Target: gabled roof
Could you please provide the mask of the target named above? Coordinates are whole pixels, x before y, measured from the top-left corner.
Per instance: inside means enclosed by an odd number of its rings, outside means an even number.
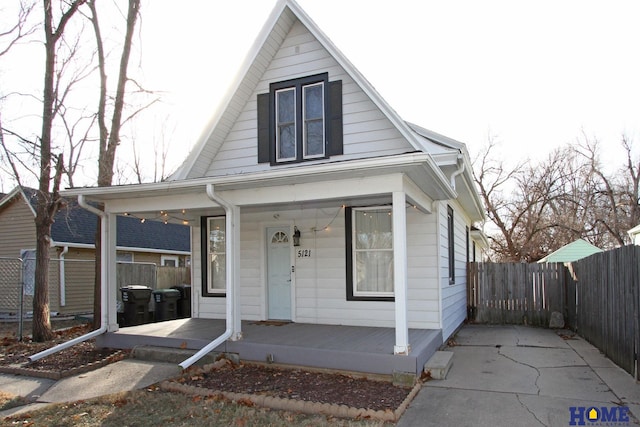
[[[119,248],[144,249],[153,251],[190,252],[190,230],[188,226],[177,224],[154,221],[146,221],[142,223],[138,218],[118,216],[117,221],[117,235],[116,244]],[[79,206],[75,200],[67,200],[67,206],[63,208],[56,214],[51,233],[54,244],[58,246],[81,246],[94,244],[97,225],[97,216]],[[16,197],[20,197],[24,199],[35,217],[35,211],[37,190],[17,187],[0,200],[0,208]]]
[[[562,247],[538,261],[539,263],[550,262],[570,262],[578,260],[602,251],[603,250],[593,245],[582,239],[579,239]]]
[[[208,161],[207,156],[214,156],[242,110],[289,31],[296,21],[300,21],[381,111],[413,147],[417,151],[426,152],[417,132],[397,114],[366,79],[301,8],[294,0],[280,0],[275,7],[265,25],[262,29],[239,71],[238,76],[194,147],[181,167],[168,180],[179,180],[199,177],[192,174],[194,167],[198,161]],[[448,181],[432,159],[429,160],[437,178]]]

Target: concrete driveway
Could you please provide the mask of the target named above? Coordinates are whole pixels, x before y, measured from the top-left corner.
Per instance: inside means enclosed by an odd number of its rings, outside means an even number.
[[[420,426],[569,426],[573,425],[610,426],[640,425],[640,385],[628,374],[604,356],[594,347],[578,336],[568,337],[569,332],[519,326],[465,325],[454,338],[455,345],[446,350],[454,352],[453,365],[445,380],[432,380],[426,383],[398,423],[399,427]]]

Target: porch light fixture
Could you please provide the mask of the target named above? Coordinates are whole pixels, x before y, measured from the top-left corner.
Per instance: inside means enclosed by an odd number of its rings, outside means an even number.
[[[296,246],[300,246],[300,241],[301,233],[299,229],[295,226],[294,225],[293,241],[293,245]]]

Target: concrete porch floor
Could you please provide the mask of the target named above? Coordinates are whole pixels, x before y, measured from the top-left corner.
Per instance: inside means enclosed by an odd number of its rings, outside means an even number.
[[[266,362],[270,354],[276,363],[389,375],[395,372],[404,372],[419,375],[427,361],[442,344],[441,330],[429,330],[409,329],[410,355],[394,355],[395,330],[391,328],[365,327],[273,322],[242,321],[243,340],[227,341],[216,348],[216,352],[237,353],[242,361]],[[97,344],[102,347],[121,348],[131,348],[144,345],[198,350],[225,332],[225,321],[216,319],[198,319],[192,318],[175,320],[121,328],[118,332],[107,333],[97,338]]]

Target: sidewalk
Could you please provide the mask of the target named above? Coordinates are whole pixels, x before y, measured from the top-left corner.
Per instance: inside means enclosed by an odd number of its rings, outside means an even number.
[[[174,363],[151,362],[134,359],[126,359],[121,361],[107,365],[93,371],[55,381],[54,380],[6,374],[0,374],[0,390],[13,394],[25,397],[35,403],[20,407],[0,411],[0,419],[21,412],[30,411],[51,403],[69,402],[78,400],[82,400],[109,394],[143,388],[168,378],[178,376],[181,371],[178,365]]]
[[[432,380],[426,383],[398,423],[399,427],[426,426],[569,426],[571,421],[579,425],[607,425],[623,426],[640,424],[640,385],[628,374],[604,356],[594,347],[578,336],[565,340],[552,330],[519,326],[464,325],[455,338],[456,345],[447,350],[454,352],[453,365],[445,380]],[[605,421],[600,417],[597,422],[587,419],[586,411],[594,407],[599,411],[606,407]],[[629,422],[617,420],[621,406],[629,408]],[[585,424],[580,424],[582,413]]]

